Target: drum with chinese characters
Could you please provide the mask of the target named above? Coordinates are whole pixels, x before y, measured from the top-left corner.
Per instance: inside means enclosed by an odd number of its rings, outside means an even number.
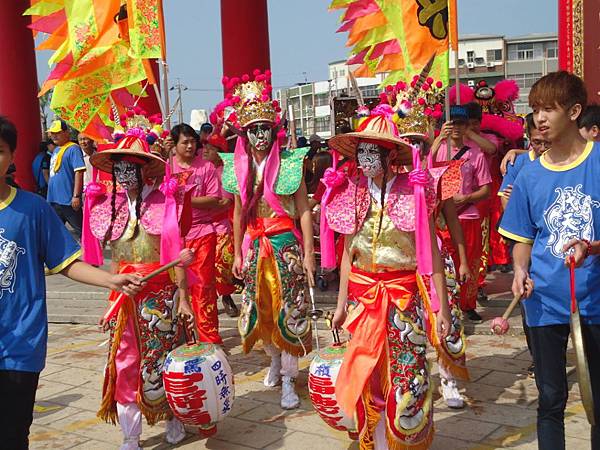
[[[308,384],[310,399],[313,406],[319,415],[328,425],[337,430],[347,431],[350,438],[354,440],[358,440],[358,432],[356,428],[356,423],[353,417],[349,417],[338,405],[335,393],[335,384],[343,359],[346,348],[346,343],[330,345],[319,352],[312,361],[309,369]]]
[[[200,433],[206,436],[216,433],[216,424],[229,414],[233,405],[235,395],[233,373],[231,368],[222,349],[214,344],[206,343],[185,344],[170,352],[165,361],[163,369],[163,379],[167,400],[175,416],[184,424],[198,427]]]

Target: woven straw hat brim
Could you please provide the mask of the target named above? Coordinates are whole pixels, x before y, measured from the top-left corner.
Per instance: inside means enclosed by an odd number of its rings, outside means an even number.
[[[91,156],[90,161],[92,165],[100,170],[108,173],[112,173],[113,166],[114,162],[111,158],[112,155],[133,156],[145,159],[148,161],[142,168],[146,177],[153,178],[163,176],[165,172],[165,161],[157,155],[152,153],[141,153],[138,151],[131,151],[123,149],[111,149],[97,152]]]
[[[400,164],[412,164],[412,149],[406,142],[399,138],[368,131],[353,132],[337,135],[329,139],[328,143],[330,147],[336,150],[341,154],[349,158],[355,159],[356,153],[356,147],[361,140],[386,142],[396,145],[399,151],[398,159]]]
[[[426,135],[422,133],[416,132],[406,132],[408,133],[404,133],[400,134],[400,137],[406,139],[411,139],[421,141],[425,141],[429,139],[430,138]]]

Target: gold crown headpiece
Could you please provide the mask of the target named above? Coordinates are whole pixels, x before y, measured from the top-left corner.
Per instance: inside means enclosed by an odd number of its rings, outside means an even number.
[[[224,77],[223,81],[226,91],[226,99],[219,105],[222,110],[232,106],[236,113],[235,119],[240,127],[244,128],[254,123],[263,121],[270,122],[274,124],[278,123],[278,115],[281,111],[279,104],[276,100],[271,99],[272,90],[271,81],[271,73],[268,69],[262,74],[258,69],[253,72],[254,78],[252,81],[250,75],[246,74],[239,78],[237,77],[232,78]]]
[[[393,119],[402,135],[409,136],[427,136],[434,122],[443,116],[443,106],[444,98],[443,83],[427,76],[430,69],[426,66],[420,75],[415,75],[409,86],[403,80],[392,86],[387,86],[382,96],[382,101],[389,103],[395,111]]]

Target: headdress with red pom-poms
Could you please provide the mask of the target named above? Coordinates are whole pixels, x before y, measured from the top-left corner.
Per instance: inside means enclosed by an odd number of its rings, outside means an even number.
[[[153,152],[158,153],[162,153],[162,142],[168,135],[170,131],[163,129],[163,120],[161,114],[148,115],[148,113],[138,106],[129,109],[120,117],[119,126],[115,127],[112,135],[114,142],[118,143],[122,139],[127,136],[133,136],[138,137],[146,141]]]
[[[442,82],[422,74],[415,75],[409,85],[401,81],[392,86],[387,86],[385,92],[381,94],[382,103],[388,103],[393,107],[395,114],[393,119],[400,131],[401,135],[421,136],[427,135],[432,124],[443,116],[443,104],[444,94]]]
[[[221,113],[231,121],[233,111],[235,111],[235,119],[239,127],[244,128],[256,122],[270,122],[274,124],[278,123],[279,119],[278,115],[281,111],[279,104],[276,100],[271,99],[272,90],[271,79],[271,72],[268,70],[262,72],[256,68],[251,77],[248,73],[238,77],[229,78],[225,76],[222,81],[225,87],[226,93],[225,100],[218,105],[213,118],[218,120],[218,117]]]

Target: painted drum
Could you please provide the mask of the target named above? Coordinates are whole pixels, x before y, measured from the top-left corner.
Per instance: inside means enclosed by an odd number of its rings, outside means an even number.
[[[175,416],[184,424],[198,427],[200,434],[207,436],[216,433],[216,423],[222,420],[230,413],[235,398],[233,372],[222,349],[214,344],[206,343],[185,344],[170,352],[165,361],[163,369],[163,379],[167,400]]]
[[[353,417],[349,417],[341,408],[338,404],[335,393],[335,384],[343,359],[346,349],[346,343],[330,345],[319,352],[312,361],[309,369],[308,384],[310,399],[314,408],[322,419],[330,426],[336,430],[347,431],[350,438],[354,440],[358,440],[358,432],[356,428],[356,423]]]

